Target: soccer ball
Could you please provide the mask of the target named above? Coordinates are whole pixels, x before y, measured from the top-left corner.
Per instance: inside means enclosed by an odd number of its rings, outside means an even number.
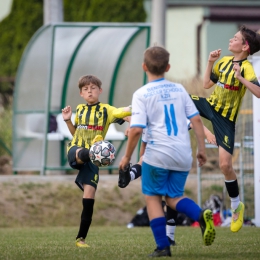
[[[103,167],[111,165],[114,162],[116,154],[116,150],[115,148],[110,142],[106,141],[98,141],[92,145],[89,151],[89,155],[91,162],[95,165],[99,167]]]

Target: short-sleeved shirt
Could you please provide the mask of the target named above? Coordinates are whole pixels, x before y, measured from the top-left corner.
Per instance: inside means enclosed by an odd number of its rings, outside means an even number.
[[[146,128],[144,128],[142,134],[142,142],[147,143],[147,139]],[[188,130],[191,130],[191,126],[190,125],[191,123],[189,119],[186,120]]]
[[[112,106],[98,102],[97,104],[91,105],[83,104],[79,104],[76,109],[75,124],[76,130],[73,136],[73,140],[68,143],[67,151],[73,146],[83,147],[89,149],[91,145],[92,141],[96,135],[101,135],[104,139],[106,134],[111,123],[116,123],[123,124],[124,120],[113,117],[113,112],[116,108]]]
[[[235,73],[233,69],[233,60],[234,56],[225,56],[216,63],[213,69],[210,77],[213,82],[217,84],[213,92],[207,100],[212,107],[219,113],[224,117],[231,121],[236,122],[240,106],[241,106],[242,99],[247,89],[239,80],[235,78]],[[241,69],[241,73],[242,77],[255,84],[259,86],[259,83],[255,74],[252,64],[246,59],[238,61],[234,61],[240,64]]]
[[[144,156],[143,161],[150,165],[166,169],[180,171],[189,171],[191,167],[192,157],[189,134],[187,126],[187,118],[189,119],[199,114],[189,95],[181,84],[171,82],[163,78],[161,79],[150,82],[139,89],[134,93],[132,103],[132,115],[130,128],[137,127],[146,128],[147,140],[147,144]]]

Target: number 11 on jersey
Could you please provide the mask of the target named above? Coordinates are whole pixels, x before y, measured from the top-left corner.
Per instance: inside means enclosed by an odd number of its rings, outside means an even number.
[[[174,104],[170,104],[170,106],[169,111],[167,105],[164,105],[165,120],[166,130],[167,128],[167,133],[169,136],[172,134],[172,130],[173,128],[174,136],[177,136],[178,132],[178,126],[177,126],[175,113]]]

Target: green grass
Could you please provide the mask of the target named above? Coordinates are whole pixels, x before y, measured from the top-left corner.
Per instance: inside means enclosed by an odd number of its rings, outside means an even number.
[[[74,242],[77,231],[76,227],[21,228],[0,228],[0,259],[3,260],[37,260],[42,259],[69,260],[86,259],[90,260],[139,259],[148,259],[147,255],[155,249],[155,243],[150,228],[145,227],[129,229],[123,226],[109,227],[100,226],[98,227],[91,227],[88,235],[87,242],[91,247],[89,248],[76,248]],[[177,227],[176,234],[176,240],[177,246],[172,247],[172,258],[180,260],[185,259],[219,259],[223,260],[228,259],[244,259],[259,259],[260,253],[260,229],[255,227],[243,227],[241,231],[237,233],[231,233],[229,228],[217,228],[217,233],[215,241],[212,246],[207,247],[202,244],[201,233],[200,228],[186,227]]]

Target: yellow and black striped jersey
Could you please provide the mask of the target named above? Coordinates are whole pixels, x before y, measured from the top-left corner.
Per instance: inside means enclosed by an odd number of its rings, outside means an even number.
[[[238,80],[234,76],[235,73],[233,69],[233,56],[225,56],[217,62],[213,69],[210,77],[213,82],[217,84],[213,92],[207,100],[212,107],[219,113],[224,117],[227,118],[231,121],[236,121],[239,110],[242,100],[247,88]],[[244,78],[253,83],[259,86],[259,83],[255,74],[252,64],[246,59],[235,62],[238,62],[241,68],[241,74]]]
[[[114,117],[112,112],[118,109],[108,104],[104,104],[99,102],[97,104],[91,105],[83,104],[79,104],[76,109],[75,124],[76,130],[73,136],[72,141],[68,143],[67,150],[68,150],[73,146],[85,147],[85,148],[89,149],[91,145],[92,141],[96,135],[101,135],[104,139],[109,127],[110,123],[117,123],[121,124],[125,121],[123,119],[119,119]]]

